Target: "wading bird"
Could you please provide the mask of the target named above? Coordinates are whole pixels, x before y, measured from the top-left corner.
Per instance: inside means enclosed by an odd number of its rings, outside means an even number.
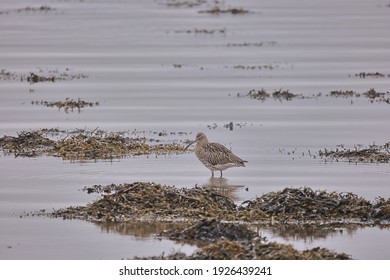
[[[229,149],[222,145],[218,143],[210,143],[204,133],[198,132],[195,140],[188,144],[185,150],[193,144],[196,143],[195,152],[196,155],[203,165],[208,168],[212,173],[213,178],[214,176],[214,171],[219,170],[222,178],[222,171],[228,168],[233,167],[245,167],[244,163],[248,161],[246,161],[233,154]]]

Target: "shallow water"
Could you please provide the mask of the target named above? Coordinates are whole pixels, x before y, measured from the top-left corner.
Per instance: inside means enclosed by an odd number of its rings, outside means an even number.
[[[22,130],[58,127],[62,129],[97,128],[113,131],[136,129],[154,137],[153,131],[187,132],[187,135],[164,137],[164,141],[194,139],[196,132],[204,131],[210,140],[224,144],[248,162],[247,167],[226,170],[223,179],[210,179],[210,172],[199,163],[193,154],[126,158],[122,160],[76,163],[48,157],[26,158],[0,157],[0,259],[55,259],[59,258],[92,259],[129,258],[179,250],[189,252],[193,249],[152,237],[140,239],[131,234],[119,236],[117,232],[102,233],[99,227],[86,222],[27,217],[20,220],[20,213],[85,204],[97,198],[79,191],[85,186],[138,181],[151,181],[178,186],[211,185],[225,188],[238,202],[287,187],[309,186],[315,189],[352,192],[372,200],[379,196],[389,197],[390,170],[388,164],[353,164],[342,162],[327,162],[309,157],[308,153],[342,144],[351,148],[357,145],[383,144],[390,141],[390,104],[372,102],[365,98],[332,98],[325,95],[333,90],[352,90],[361,93],[373,88],[384,93],[390,89],[390,38],[388,28],[390,22],[388,2],[382,0],[370,1],[359,0],[327,1],[226,1],[224,7],[245,7],[252,13],[240,15],[197,13],[212,7],[211,3],[196,7],[167,8],[166,1],[51,1],[46,4],[55,10],[43,11],[25,11],[26,7],[41,7],[34,1],[0,1],[0,45],[0,69],[18,73],[58,71],[89,75],[84,79],[31,84],[17,80],[0,80],[0,135],[13,135]],[[389,229],[363,228],[349,235],[341,234],[304,243],[300,240],[284,240],[300,249],[306,246],[322,246],[351,254],[353,258],[390,259],[389,250],[379,244],[390,244]],[[286,101],[269,99],[264,102],[237,97],[237,93],[246,94],[249,90],[262,88],[270,92],[281,88],[310,97],[322,93],[321,97]],[[64,101],[66,97],[100,103],[99,106],[66,113],[62,110],[33,105],[31,101]],[[380,72],[386,74],[384,78],[354,77],[361,72]],[[194,29],[225,30],[211,34],[193,33]],[[261,66],[261,70],[235,69],[236,65]],[[283,240],[277,233],[267,233],[270,240]],[[223,126],[231,122],[239,125],[231,131]]]

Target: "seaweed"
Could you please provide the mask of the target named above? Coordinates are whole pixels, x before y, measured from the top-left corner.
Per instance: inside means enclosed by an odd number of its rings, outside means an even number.
[[[92,131],[86,130],[63,131],[52,129],[40,129],[42,130],[24,131],[18,133],[18,136],[4,136],[0,138],[0,149],[7,155],[12,154],[16,157],[21,156],[29,157],[34,156],[49,156],[60,157],[65,160],[75,161],[79,162],[93,160],[109,160],[132,156],[155,154],[159,155],[184,152],[184,146],[176,143],[161,143],[151,144],[154,140],[139,136],[133,137],[129,137],[126,132],[109,132],[96,129]]]
[[[65,113],[73,112],[75,108],[76,110],[77,108],[77,112],[80,113],[82,108],[89,107],[94,107],[99,106],[100,103],[96,101],[97,102],[91,102],[83,100],[79,98],[77,100],[71,99],[67,97],[64,101],[60,101],[50,102],[45,100],[37,101],[32,101],[31,104],[34,105],[39,105],[47,107],[57,107],[59,111],[60,110],[63,109]]]
[[[241,7],[239,8],[233,8],[225,9],[221,8],[218,6],[214,6],[214,7],[208,10],[203,10],[199,11],[199,13],[203,13],[218,14],[225,14],[229,13],[233,15],[242,14],[246,14],[250,12],[248,10]]]
[[[259,90],[251,89],[247,94],[243,95],[239,93],[238,92],[237,97],[248,97],[252,99],[261,100],[259,101],[264,101],[271,97],[271,96],[276,100],[282,101],[283,100],[290,101],[295,98],[302,99],[304,98],[304,96],[300,94],[295,94],[291,92],[288,90],[281,90],[283,89],[276,90],[270,94],[264,89],[263,88]]]
[[[152,224],[158,222],[160,232],[157,237],[198,246],[200,248],[190,255],[178,252],[168,255],[153,256],[145,259],[195,259],[199,260],[222,259],[266,259],[270,260],[285,259],[348,259],[352,257],[344,253],[337,253],[325,248],[316,248],[299,251],[288,245],[269,242],[257,232],[257,227],[264,226],[273,230],[281,230],[293,237],[307,238],[309,232],[318,232],[322,237],[344,229],[350,232],[364,226],[387,226],[390,219],[390,199],[378,198],[372,202],[351,193],[341,193],[321,191],[315,191],[310,188],[286,188],[281,191],[268,193],[256,199],[245,201],[238,206],[227,196],[215,189],[206,187],[180,188],[149,182],[136,182],[129,184],[96,185],[82,189],[90,193],[99,193],[101,198],[85,206],[70,207],[56,210],[50,213],[41,212],[36,215],[67,219],[79,219],[93,222],[108,230],[139,232],[140,223]],[[158,231],[157,227],[152,225],[153,231]],[[295,230],[285,230],[294,226]],[[130,223],[131,227],[126,226]]]
[[[319,151],[319,156],[328,160],[333,161],[344,161],[358,163],[390,163],[390,142],[382,145],[378,145],[374,144],[367,147],[355,146],[353,149],[347,148],[342,145],[335,149],[325,149]]]
[[[318,223],[322,224],[338,222],[365,224],[375,224],[390,221],[390,199],[379,198],[374,201],[370,201],[349,192],[330,192],[312,189],[307,187],[301,188],[286,188],[281,191],[267,193],[254,199],[245,201],[238,205],[230,198],[219,190],[206,187],[179,188],[148,182],[137,182],[130,184],[113,184],[105,186],[95,185],[83,189],[89,193],[101,193],[101,198],[85,206],[71,207],[54,211],[51,215],[68,219],[74,218],[92,221],[102,221],[119,222],[142,220],[177,221],[199,221],[205,219],[214,219],[221,221],[243,223],[278,224],[300,223],[307,224]]]

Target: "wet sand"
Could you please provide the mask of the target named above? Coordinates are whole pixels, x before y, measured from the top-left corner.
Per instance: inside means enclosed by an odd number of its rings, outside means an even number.
[[[102,233],[100,228],[87,222],[58,220],[39,217],[19,217],[22,212],[56,209],[73,205],[84,205],[95,198],[79,190],[86,186],[139,181],[151,181],[181,187],[200,185],[219,185],[233,193],[237,202],[293,186],[341,192],[352,192],[371,200],[378,196],[389,197],[389,164],[330,162],[308,156],[308,151],[315,153],[324,148],[334,149],[341,144],[351,149],[356,145],[384,144],[390,141],[390,105],[383,102],[370,102],[368,98],[327,96],[331,91],[342,90],[365,92],[372,88],[380,92],[390,91],[388,60],[390,56],[389,10],[387,1],[368,2],[364,1],[281,1],[230,1],[221,5],[223,9],[244,7],[250,14],[212,14],[199,12],[213,7],[212,3],[191,7],[171,7],[164,1],[111,1],[107,3],[96,1],[51,1],[46,10],[34,1],[1,1],[0,22],[0,36],[7,39],[0,42],[0,69],[26,77],[32,72],[47,76],[52,72],[82,75],[86,78],[31,83],[20,79],[0,79],[0,135],[15,135],[22,130],[49,128],[72,129],[102,129],[110,131],[145,131],[146,136],[154,137],[153,132],[186,132],[188,135],[160,137],[165,141],[194,139],[197,131],[204,131],[210,140],[224,144],[249,163],[247,167],[226,170],[224,180],[210,180],[210,172],[199,163],[194,154],[131,157],[117,160],[79,163],[50,157],[24,158],[0,155],[0,216],[0,259],[111,259],[156,255],[173,250],[193,251],[164,239],[160,241],[151,236],[143,239],[134,238],[134,234]],[[264,234],[271,240],[292,244],[300,249],[320,246],[349,254],[356,259],[389,259],[389,229],[363,228],[349,234],[344,232],[323,238],[306,241],[283,238],[264,229]],[[283,89],[308,97],[323,94],[317,98],[260,101],[236,96],[262,87],[268,92]],[[43,100],[50,102],[63,101],[67,98],[99,102],[99,106],[82,108],[66,114],[55,107],[36,106],[32,101]],[[355,76],[362,72],[384,73],[385,77]],[[225,30],[221,32],[180,32],[187,30]],[[230,130],[223,125],[231,123],[243,124]],[[75,253],[75,247],[84,249]]]

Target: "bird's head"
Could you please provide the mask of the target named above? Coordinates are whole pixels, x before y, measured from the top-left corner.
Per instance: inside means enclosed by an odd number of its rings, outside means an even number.
[[[197,132],[196,139],[188,144],[185,149],[186,151],[192,144],[197,143],[207,143],[208,141],[208,140],[205,134],[201,132],[199,132],[198,134]]]

